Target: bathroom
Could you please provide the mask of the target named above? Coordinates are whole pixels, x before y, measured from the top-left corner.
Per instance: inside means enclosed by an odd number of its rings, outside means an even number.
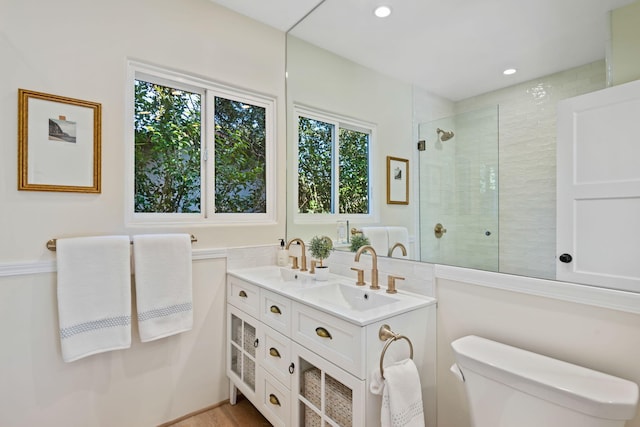
[[[165,2],[115,0],[108,3],[21,1],[1,0],[0,51],[3,59],[1,109],[2,158],[0,280],[3,346],[0,355],[0,425],[16,427],[39,425],[128,426],[157,426],[229,398],[229,384],[225,369],[226,270],[275,261],[275,246],[280,237],[295,238],[298,233],[287,226],[287,169],[277,166],[272,184],[277,195],[272,221],[257,225],[181,226],[128,225],[125,192],[128,172],[126,168],[127,61],[131,59],[180,71],[273,96],[276,100],[276,164],[287,163],[287,107],[285,91],[286,33],[204,0]],[[418,278],[436,275],[422,287],[437,298],[437,427],[470,426],[464,386],[448,371],[454,360],[450,343],[461,336],[474,334],[501,341],[640,383],[639,294],[625,294],[595,287],[559,283],[536,276],[527,277],[389,259],[388,273],[409,270]],[[198,240],[193,246],[194,330],[147,344],[135,340],[128,350],[105,353],[70,363],[61,361],[57,325],[55,254],[45,248],[46,241],[57,237],[172,232],[194,233]],[[17,88],[24,88],[102,103],[102,184],[100,193],[17,191]],[[410,159],[411,171],[415,171],[412,145],[387,154]],[[397,140],[416,141],[409,118],[405,133],[392,135]],[[406,213],[415,199],[412,192],[409,206],[389,206],[389,215]],[[404,111],[384,111],[402,117],[411,117],[411,105]],[[399,85],[396,91],[411,97],[411,87]],[[626,425],[640,427],[640,414]],[[377,158],[383,170],[384,154]],[[322,233],[335,233],[335,226]]]

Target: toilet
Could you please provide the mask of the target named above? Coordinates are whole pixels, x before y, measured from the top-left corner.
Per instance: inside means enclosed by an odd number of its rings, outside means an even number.
[[[450,369],[464,383],[469,403],[473,427],[620,427],[635,416],[638,399],[638,386],[633,382],[541,355],[476,336],[471,335],[455,340],[452,344],[456,362]]]

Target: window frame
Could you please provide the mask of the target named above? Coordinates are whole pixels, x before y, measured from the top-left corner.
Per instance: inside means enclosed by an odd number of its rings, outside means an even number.
[[[379,218],[378,198],[373,190],[376,186],[377,178],[374,172],[375,158],[375,145],[377,130],[376,124],[370,122],[340,115],[315,108],[297,104],[293,106],[294,128],[293,134],[295,139],[293,150],[293,196],[294,204],[293,215],[295,224],[326,224],[333,223],[338,220],[348,220],[356,222],[371,223],[377,222]],[[332,185],[332,204],[336,212],[339,208],[339,138],[340,128],[352,130],[369,134],[368,161],[368,179],[369,213],[365,214],[345,214],[337,212],[331,213],[298,213],[299,181],[298,177],[299,165],[299,121],[301,116],[307,118],[324,122],[334,125],[334,131],[332,169],[332,176],[336,185]]]
[[[275,97],[241,89],[203,78],[135,61],[128,61],[127,72],[127,88],[125,114],[125,173],[125,226],[188,225],[227,225],[235,223],[242,224],[274,224],[276,220],[276,107]],[[201,166],[200,170],[201,184],[201,213],[149,213],[135,212],[135,156],[134,105],[135,101],[134,84],[135,80],[144,80],[201,94]],[[215,213],[214,207],[215,201],[215,96],[254,105],[265,109],[265,149],[266,213]]]

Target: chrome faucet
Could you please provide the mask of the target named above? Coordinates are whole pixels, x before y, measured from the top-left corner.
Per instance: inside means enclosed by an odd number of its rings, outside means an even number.
[[[371,283],[370,289],[374,289],[375,290],[380,289],[378,282],[377,256],[377,255],[374,249],[371,245],[364,245],[359,248],[355,255],[355,261],[358,262],[362,253],[367,251],[371,254],[372,258]]]
[[[299,238],[292,238],[287,244],[285,249],[289,250],[291,244],[295,242],[301,245],[301,251],[302,253],[300,259],[300,271],[305,272],[303,271],[308,271],[306,264],[306,248],[304,242],[304,241]]]
[[[393,252],[397,247],[401,248],[401,249],[403,256],[407,256],[407,252],[406,248],[402,243],[398,242],[397,242],[389,249],[388,253],[388,257],[392,257]]]

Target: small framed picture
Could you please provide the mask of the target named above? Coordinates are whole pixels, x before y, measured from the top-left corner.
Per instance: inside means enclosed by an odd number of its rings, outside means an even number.
[[[19,89],[18,98],[18,190],[100,193],[101,177],[101,104],[72,98]]]
[[[387,204],[400,204],[409,205],[409,160],[390,156],[387,156]]]

